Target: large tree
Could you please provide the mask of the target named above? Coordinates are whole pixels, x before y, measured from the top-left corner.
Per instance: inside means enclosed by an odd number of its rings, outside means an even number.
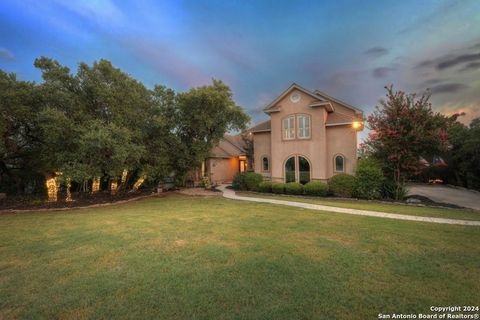
[[[24,189],[23,178],[26,172],[47,176],[51,176],[60,171],[63,179],[68,178],[84,190],[86,185],[94,178],[119,179],[126,168],[129,176],[147,177],[154,180],[173,174],[181,178],[191,169],[197,167],[226,131],[243,129],[249,118],[233,100],[230,87],[215,79],[211,85],[195,88],[183,93],[177,93],[170,89],[157,84],[152,91],[104,59],[89,65],[80,62],[76,73],[72,73],[69,68],[50,58],[41,57],[33,63],[42,73],[43,83],[17,81],[15,75],[0,72],[0,112],[2,116],[0,123],[1,143],[0,175],[2,185],[15,183],[19,192]]]
[[[173,130],[177,139],[178,147],[175,153],[177,170],[182,173],[192,168],[199,166],[202,160],[207,157],[214,144],[218,143],[227,131],[236,131],[244,129],[249,120],[249,116],[237,105],[233,99],[233,95],[229,87],[219,80],[214,80],[211,85],[194,88],[184,93],[179,93],[176,98],[176,105],[173,111],[168,109],[168,111],[174,124]]]
[[[406,179],[421,171],[422,165],[419,161],[420,157],[439,154],[447,147],[446,117],[432,111],[428,93],[418,97],[414,94],[407,94],[402,91],[394,91],[391,85],[387,89],[387,99],[380,101],[380,106],[367,118],[368,126],[371,131],[364,144],[366,151],[379,160],[382,165],[387,176],[394,181],[395,187],[394,196],[399,199]]]

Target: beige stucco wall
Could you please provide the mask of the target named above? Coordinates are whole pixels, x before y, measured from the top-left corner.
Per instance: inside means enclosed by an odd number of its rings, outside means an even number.
[[[211,182],[217,184],[224,183],[232,181],[234,176],[238,173],[239,169],[239,163],[238,158],[233,157],[228,159],[226,158],[211,158],[207,160],[207,169],[210,176]]]
[[[327,150],[328,158],[327,177],[329,178],[335,174],[334,169],[334,157],[337,155],[343,155],[345,159],[344,165],[345,167],[345,173],[354,174],[354,170],[357,160],[357,131],[350,126],[345,125],[343,126],[335,126],[327,127]]]
[[[271,174],[272,157],[271,156],[271,136],[270,132],[264,132],[260,133],[254,133],[254,171],[262,174],[266,178],[270,178]],[[263,172],[262,159],[265,155],[268,157],[270,167],[268,172]]]
[[[270,176],[273,181],[284,181],[284,163],[290,156],[300,155],[310,160],[311,180],[328,180],[334,173],[334,156],[341,153],[345,158],[345,172],[353,175],[357,154],[357,132],[349,125],[333,126],[325,127],[329,113],[322,107],[307,107],[311,103],[318,100],[298,90],[294,89],[275,105],[280,111],[271,113],[271,133],[255,133],[254,138],[254,150],[255,172],[266,174],[262,172],[262,157],[270,154]],[[282,120],[287,116],[294,114],[308,114],[311,118],[311,139],[302,139],[284,140],[282,134]],[[355,117],[355,111],[335,102],[331,102],[336,112],[351,117]],[[295,92],[299,93],[301,97],[300,101],[293,103],[289,97]]]
[[[311,168],[311,179],[327,179],[326,164],[326,135],[324,123],[325,123],[326,113],[325,109],[321,107],[313,108],[308,107],[309,104],[317,100],[301,91],[293,90],[276,104],[280,111],[271,114],[271,166],[272,180],[277,181],[284,181],[284,163],[291,155],[302,155],[310,161]],[[299,113],[311,115],[311,139],[305,139],[283,140],[282,133],[282,119],[289,115]],[[295,103],[290,100],[290,96],[297,91],[301,97],[300,101]]]

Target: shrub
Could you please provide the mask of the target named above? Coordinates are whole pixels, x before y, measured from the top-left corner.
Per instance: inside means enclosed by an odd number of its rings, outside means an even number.
[[[356,177],[348,174],[339,174],[335,175],[330,179],[329,184],[329,189],[335,196],[346,197],[352,197],[355,186]]]
[[[298,195],[303,193],[303,187],[300,183],[294,182],[290,182],[285,185],[285,193],[287,194]]]
[[[268,181],[264,181],[259,184],[258,188],[260,192],[271,192],[272,190],[272,182]]]
[[[235,190],[247,190],[247,187],[245,181],[245,173],[238,173],[234,178],[232,182],[232,188]]]
[[[317,196],[326,196],[328,192],[328,186],[326,183],[318,181],[311,181],[304,185],[304,193],[308,195]]]
[[[260,174],[253,172],[248,172],[244,173],[244,180],[247,190],[255,191],[259,190],[258,189],[259,184],[263,181],[263,176]]]
[[[384,179],[381,188],[381,192],[382,198],[389,199],[396,199],[395,195],[396,193],[396,189],[397,187],[395,183],[392,179]],[[408,190],[405,185],[401,185],[399,188],[397,195],[398,195],[397,199],[401,200],[407,196],[408,194]]]
[[[364,158],[359,160],[357,165],[356,172],[356,182],[355,186],[354,195],[359,198],[368,199],[380,199],[382,196],[382,187],[384,178],[382,170],[379,163],[372,158]]]
[[[285,192],[285,183],[272,183],[272,192],[277,194],[281,194]]]

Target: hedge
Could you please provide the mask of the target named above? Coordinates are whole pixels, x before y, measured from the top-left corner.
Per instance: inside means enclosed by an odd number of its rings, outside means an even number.
[[[294,182],[290,182],[285,185],[285,192],[286,194],[299,195],[303,193],[303,187],[300,183]]]
[[[257,191],[260,183],[263,182],[263,177],[261,174],[253,172],[245,172],[244,175],[244,179],[247,190],[253,191]]]
[[[352,197],[355,188],[356,182],[356,177],[348,174],[342,173],[344,174],[338,174],[333,176],[330,180],[328,184],[329,189],[331,193],[336,196],[343,197]]]
[[[232,182],[232,188],[235,190],[247,190],[247,187],[245,181],[245,174],[243,173],[238,173],[234,178]]]
[[[308,195],[317,196],[327,196],[328,192],[329,189],[327,184],[323,182],[317,181],[311,181],[304,185],[304,193]]]
[[[285,183],[272,183],[272,192],[277,194],[281,194],[285,192]]]
[[[268,193],[272,191],[272,182],[268,181],[264,181],[259,184],[258,189],[261,192],[266,192]]]
[[[372,158],[363,158],[358,161],[356,169],[356,182],[354,194],[356,197],[364,199],[380,199],[382,196],[382,187],[384,179],[382,168],[380,167],[379,163]]]

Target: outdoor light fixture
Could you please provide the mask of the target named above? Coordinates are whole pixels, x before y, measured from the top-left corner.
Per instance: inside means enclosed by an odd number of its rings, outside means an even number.
[[[92,187],[92,193],[96,193],[97,192],[100,190],[100,179],[99,177],[95,177],[93,180]]]
[[[355,129],[360,129],[362,127],[362,123],[357,121],[355,121],[354,123],[353,121],[352,127]]]
[[[111,181],[110,188],[111,193],[113,196],[116,192],[118,187],[117,181]]]

